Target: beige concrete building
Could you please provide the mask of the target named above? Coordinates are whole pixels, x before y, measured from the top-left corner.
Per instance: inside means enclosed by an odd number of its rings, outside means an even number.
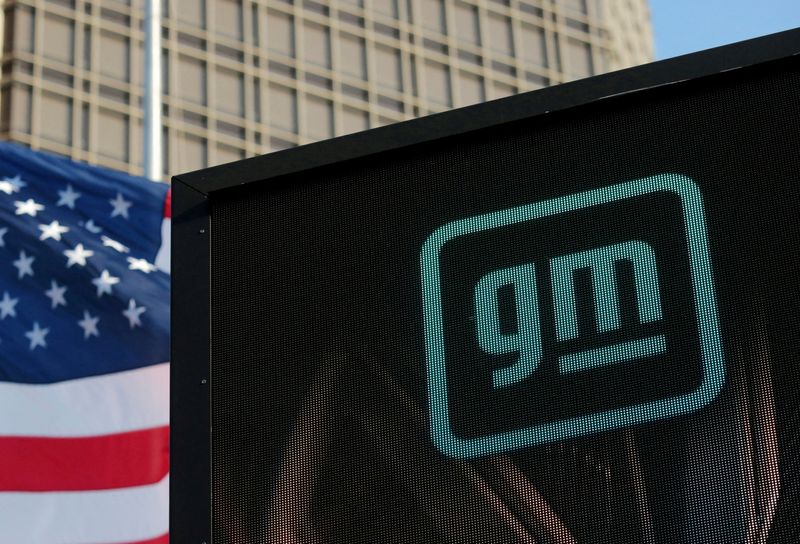
[[[652,39],[647,0],[278,0],[164,0],[163,40],[165,176],[267,152],[579,78],[652,60]],[[5,0],[0,85],[0,138],[141,175],[142,168],[144,0]]]

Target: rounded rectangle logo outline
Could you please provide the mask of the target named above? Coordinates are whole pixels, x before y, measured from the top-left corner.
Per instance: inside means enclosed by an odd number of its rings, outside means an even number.
[[[507,452],[518,449],[670,418],[699,410],[715,399],[723,387],[725,378],[724,357],[708,245],[704,208],[699,188],[691,178],[680,174],[667,173],[450,222],[436,229],[423,244],[420,257],[431,439],[436,447],[448,456],[465,459]],[[450,425],[445,358],[439,260],[440,251],[447,242],[461,236],[645,195],[656,192],[671,192],[679,196],[685,225],[693,294],[701,351],[703,377],[698,389],[681,395],[550,422],[504,432],[466,439],[456,436]]]

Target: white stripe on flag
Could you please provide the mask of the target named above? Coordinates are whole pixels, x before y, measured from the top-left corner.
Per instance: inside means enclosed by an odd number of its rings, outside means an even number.
[[[169,425],[169,362],[101,376],[71,380],[52,384],[18,384],[0,381],[0,435],[11,436],[72,437],[104,435],[145,429]]]
[[[168,274],[171,272],[171,257],[170,253],[171,243],[171,219],[167,218],[163,220],[161,228],[161,244],[154,263],[156,267]]]
[[[108,491],[54,492],[30,493],[0,493],[0,543],[17,544],[21,543],[38,544],[72,543],[91,544],[142,541],[162,535],[168,531],[169,491],[169,475],[160,482],[152,485]]]

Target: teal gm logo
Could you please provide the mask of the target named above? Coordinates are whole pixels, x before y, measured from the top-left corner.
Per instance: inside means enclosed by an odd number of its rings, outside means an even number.
[[[459,459],[500,453],[689,414],[711,403],[723,386],[725,369],[702,199],[696,183],[682,175],[664,174],[446,223],[430,235],[421,251],[421,266],[431,440],[443,453]]]

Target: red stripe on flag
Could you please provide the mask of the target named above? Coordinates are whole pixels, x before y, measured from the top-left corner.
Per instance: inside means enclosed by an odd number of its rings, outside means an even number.
[[[143,541],[131,542],[125,544],[169,544],[169,534],[165,534],[155,538]]]
[[[164,218],[171,218],[171,187],[168,191],[166,195],[164,209]]]
[[[0,471],[0,491],[74,491],[112,489],[152,484],[161,481],[169,472],[169,426],[104,436],[72,438],[14,437],[0,437],[0,457],[3,465]]]

